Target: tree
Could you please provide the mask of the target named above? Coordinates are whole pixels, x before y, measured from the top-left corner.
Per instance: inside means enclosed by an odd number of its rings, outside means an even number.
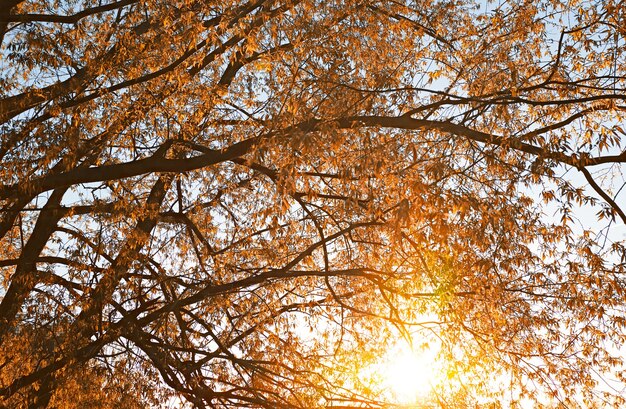
[[[616,229],[626,223],[623,201],[625,82],[624,3],[615,1],[517,2],[345,0],[97,1],[4,0],[0,4],[1,239],[0,394],[6,407],[84,406],[123,407],[160,406],[180,400],[194,407],[308,408],[385,405],[385,397],[363,378],[361,370],[379,359],[387,341],[400,334],[408,339],[436,337],[450,378],[432,398],[444,408],[452,397],[482,405],[535,396],[570,407],[624,404],[624,396],[599,384],[605,376],[622,380],[626,251]]]

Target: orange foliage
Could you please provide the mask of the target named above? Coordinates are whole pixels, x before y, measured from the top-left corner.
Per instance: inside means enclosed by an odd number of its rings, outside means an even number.
[[[174,402],[195,407],[243,408],[381,407],[386,395],[358,375],[381,358],[387,342],[396,337],[436,337],[448,380],[429,398],[438,405],[508,405],[530,397],[567,407],[622,406],[625,283],[625,243],[614,230],[625,225],[624,200],[626,51],[624,3],[579,1],[365,0],[157,0],[81,1],[0,0],[0,405],[11,407],[166,407]],[[617,391],[598,385],[603,376],[616,377]]]

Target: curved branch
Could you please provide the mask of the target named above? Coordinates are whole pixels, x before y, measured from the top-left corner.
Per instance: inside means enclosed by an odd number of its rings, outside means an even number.
[[[624,224],[626,224],[626,215],[622,209],[617,204],[596,182],[591,174],[586,168],[581,166],[582,167],[578,167],[578,170],[583,173],[584,177],[593,189],[603,198],[620,217]]]
[[[25,22],[29,23],[34,22],[46,22],[68,24],[76,24],[82,19],[89,16],[121,8],[138,2],[138,0],[124,0],[112,3],[95,7],[88,8],[72,15],[63,16],[65,15],[36,14],[16,14],[0,15],[0,23],[21,22]]]

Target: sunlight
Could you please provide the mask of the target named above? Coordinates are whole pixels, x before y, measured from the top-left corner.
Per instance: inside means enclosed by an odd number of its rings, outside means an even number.
[[[387,364],[383,367],[381,375],[383,377],[385,385],[393,395],[394,400],[399,403],[408,404],[427,397],[436,382],[436,351],[427,348],[423,349],[412,349],[408,346],[403,346],[396,349],[391,352]]]

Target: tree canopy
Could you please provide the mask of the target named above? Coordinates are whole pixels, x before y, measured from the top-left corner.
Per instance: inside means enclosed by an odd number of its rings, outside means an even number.
[[[626,269],[624,192],[626,164],[626,6],[623,1],[545,0],[220,0],[1,0],[0,17],[0,407],[129,408],[156,407],[243,408],[384,407],[395,404],[371,371],[398,337],[416,344],[437,345],[442,377],[426,399],[438,407],[515,407],[526,398],[557,407],[620,407],[625,401]]]

